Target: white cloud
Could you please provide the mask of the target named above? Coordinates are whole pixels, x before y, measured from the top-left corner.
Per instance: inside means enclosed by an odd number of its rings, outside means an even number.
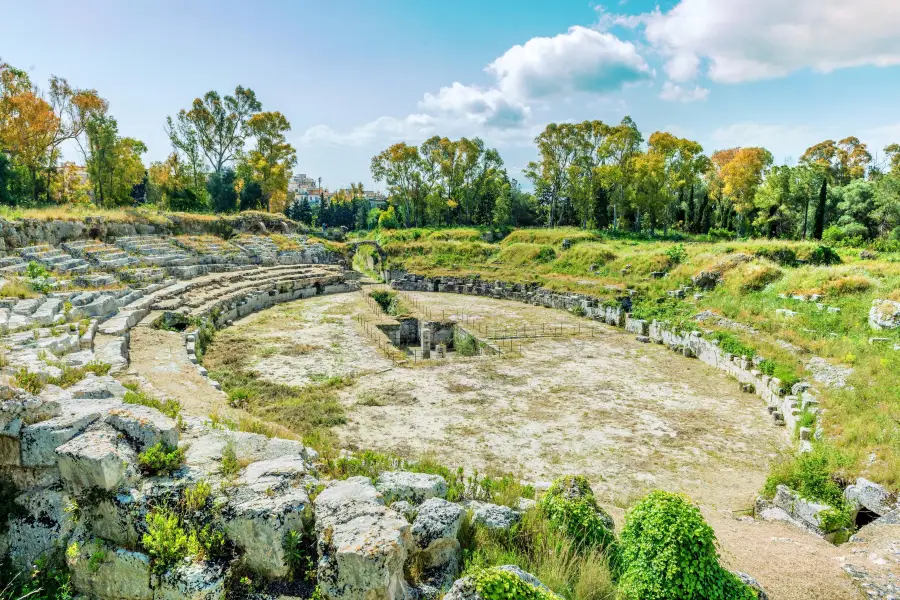
[[[709,94],[709,89],[703,88],[697,84],[693,89],[681,86],[670,81],[666,81],[663,86],[660,94],[660,98],[667,101],[690,102],[705,100]]]
[[[383,140],[396,141],[413,138],[426,138],[435,133],[437,121],[433,116],[425,114],[412,114],[402,119],[390,117],[382,117],[346,132],[339,132],[328,126],[320,125],[309,128],[298,140],[299,144],[305,146],[320,144],[329,144],[345,146],[361,146],[376,140]]]
[[[486,67],[485,71],[494,77],[495,83],[488,87],[471,86],[457,82],[434,93],[425,93],[418,105],[419,113],[400,118],[382,117],[346,132],[340,132],[322,124],[307,130],[299,141],[303,146],[324,143],[357,146],[373,142],[404,140],[419,141],[437,133],[444,135],[480,135],[499,145],[530,143],[534,136],[531,120],[533,101],[541,107],[542,101],[555,97],[569,97],[577,93],[604,94],[618,90],[627,84],[650,79],[654,73],[632,43],[621,40],[612,34],[577,26],[552,38],[532,38],[523,44],[512,47]]]
[[[535,99],[569,94],[575,92],[606,93],[620,89],[623,85],[649,78],[652,74],[651,69],[632,43],[621,40],[613,34],[576,26],[570,28],[568,32],[551,38],[545,37],[532,38],[524,44],[514,46],[490,64],[486,70],[496,77],[498,87],[505,95],[525,99]]]
[[[451,86],[441,88],[437,94],[426,93],[418,105],[421,109],[448,117],[469,120],[474,124],[501,128],[516,127],[522,124],[531,114],[530,108],[519,101],[505,97],[501,91],[495,88],[483,89],[454,82]]]
[[[645,39],[668,59],[664,70],[677,83],[695,79],[705,67],[707,75],[716,82],[733,83],[781,77],[807,67],[822,72],[862,65],[886,66],[900,64],[900,2],[894,0],[708,0],[682,0],[665,14],[659,10],[637,17],[605,18],[602,22],[630,26],[644,25]]]

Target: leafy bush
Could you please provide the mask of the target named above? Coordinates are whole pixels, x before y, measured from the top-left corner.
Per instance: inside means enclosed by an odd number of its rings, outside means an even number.
[[[691,304],[669,296],[653,297],[642,296],[632,301],[631,316],[636,319],[665,321],[676,324],[688,319],[695,311],[695,306]]]
[[[25,276],[30,279],[43,278],[49,277],[50,273],[42,264],[31,260],[26,266],[25,272]]]
[[[687,257],[687,253],[682,243],[676,245],[672,246],[666,250],[666,255],[669,260],[671,265],[681,264]]]
[[[138,460],[140,468],[145,474],[150,475],[168,474],[178,469],[184,461],[184,449],[170,446],[164,442],[161,441],[138,455]]]
[[[481,569],[474,571],[471,575],[476,589],[480,597],[486,600],[554,600],[554,595],[544,590],[524,581],[512,573],[495,568],[493,569]]]
[[[189,538],[177,514],[164,510],[153,510],[146,516],[147,531],[142,538],[143,546],[150,558],[154,572],[161,574],[190,555]]]
[[[620,591],[623,597],[632,600],[693,600],[697,598],[725,600],[750,600],[756,598],[756,593],[719,564],[714,531],[704,520],[698,508],[680,495],[656,491],[649,494],[629,511],[621,538],[621,553],[624,570],[620,582]]]
[[[804,498],[821,502],[840,508],[845,503],[842,488],[831,474],[847,461],[844,457],[836,451],[819,443],[815,443],[811,452],[804,452],[773,466],[762,493],[770,498],[774,496],[778,485],[785,485],[798,493]]]
[[[781,266],[794,267],[797,263],[797,258],[796,253],[793,249],[786,247],[764,247],[756,250],[755,254],[758,257],[767,259]]]
[[[466,519],[460,529],[459,537],[463,552],[465,572],[469,574],[501,565],[514,564],[537,577],[540,581],[557,594],[569,600],[613,600],[616,596],[615,586],[606,556],[601,549],[587,549],[580,547],[560,529],[552,525],[539,507],[525,511],[520,522],[508,530],[496,530],[477,525]]]
[[[801,379],[800,375],[792,368],[781,363],[768,359],[766,359],[760,362],[759,367],[760,371],[765,374],[777,378],[781,381],[785,388],[789,389]]]
[[[820,245],[811,252],[806,260],[811,264],[816,265],[829,265],[840,264],[842,261],[839,255],[829,246]]]
[[[583,548],[598,548],[605,549],[614,542],[613,519],[597,505],[594,495],[586,479],[582,476],[565,476],[556,480],[540,500],[540,507],[552,526],[561,530],[569,537],[575,541],[577,546]]]
[[[535,258],[536,262],[545,263],[551,262],[556,259],[556,252],[552,247],[546,246],[541,248]]]

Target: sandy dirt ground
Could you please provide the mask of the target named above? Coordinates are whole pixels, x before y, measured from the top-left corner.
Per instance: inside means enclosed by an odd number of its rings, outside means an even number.
[[[582,473],[589,478],[601,502],[610,508],[621,525],[625,507],[651,488],[684,492],[697,503],[718,535],[724,562],[757,578],[775,600],[862,598],[842,568],[846,551],[786,524],[756,522],[745,516],[765,479],[770,462],[788,446],[786,430],[775,427],[758,396],[741,393],[736,382],[699,361],[681,357],[660,346],[637,343],[633,336],[596,323],[579,335],[523,341],[519,355],[505,358],[458,358],[397,368],[366,338],[355,316],[371,310],[358,294],[342,294],[289,303],[243,319],[234,326],[262,342],[253,366],[264,378],[299,385],[337,375],[355,374],[357,382],[341,391],[349,422],[336,431],[346,448],[390,451],[411,457],[432,453],[446,464],[484,472],[512,472],[529,481],[547,482],[564,473]],[[409,301],[425,302],[432,309],[490,327],[548,323],[587,324],[585,320],[557,311],[504,301],[447,294],[407,294]],[[175,374],[185,366],[165,359],[159,367],[132,367],[155,386],[179,396],[194,393],[191,372],[183,383]],[[143,352],[166,356],[167,333],[136,331],[131,359],[141,364]],[[196,394],[214,404],[222,398],[198,389]],[[160,334],[161,341],[143,337]]]
[[[145,390],[158,398],[175,399],[181,403],[184,414],[206,418],[212,413],[227,409],[227,396],[210,385],[209,381],[198,373],[197,367],[188,360],[184,344],[183,333],[163,331],[139,325],[131,330],[130,355],[130,365],[125,377],[137,380]]]

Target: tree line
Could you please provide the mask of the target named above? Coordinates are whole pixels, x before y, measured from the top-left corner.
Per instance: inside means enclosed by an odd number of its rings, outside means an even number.
[[[40,89],[24,71],[0,60],[0,205],[28,207],[59,204],[111,207],[151,204],[165,210],[231,212],[239,210],[258,209],[282,212],[289,205],[288,184],[291,169],[296,163],[296,153],[285,137],[291,125],[282,113],[265,111],[253,91],[238,85],[232,95],[209,91],[173,117],[167,117],[164,127],[173,147],[167,159],[145,166],[142,156],[148,151],[143,141],[120,135],[118,122],[110,112],[109,104],[96,90],[75,88],[64,78],[51,76],[47,90]],[[73,145],[83,160],[83,167],[63,160],[63,147]]]
[[[892,236],[900,223],[900,144],[891,144],[884,149],[885,161],[876,164],[865,143],[854,137],[823,141],[807,149],[796,164],[775,165],[771,152],[761,147],[729,148],[706,154],[700,143],[665,132],[655,132],[645,139],[629,116],[613,126],[598,120],[548,125],[535,139],[538,159],[529,163],[524,171],[535,191],[526,194],[508,175],[497,150],[486,149],[481,139],[455,141],[435,136],[418,147],[398,142],[372,158],[371,170],[375,180],[385,182],[390,193],[390,208],[398,225],[406,227],[455,224],[489,226],[514,225],[574,226],[650,233],[675,231],[699,234],[718,233],[731,235],[864,241]]]

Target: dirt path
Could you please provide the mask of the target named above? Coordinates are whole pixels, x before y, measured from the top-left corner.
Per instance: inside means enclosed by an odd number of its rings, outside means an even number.
[[[184,345],[183,334],[176,332],[169,332],[141,326],[131,329],[130,358],[130,366],[127,372],[127,376],[136,377],[149,392],[160,398],[174,399],[179,401],[185,414],[200,417],[208,417],[211,413],[227,409],[227,398],[224,393],[213,388],[207,380],[198,373],[197,367],[188,360]]]

